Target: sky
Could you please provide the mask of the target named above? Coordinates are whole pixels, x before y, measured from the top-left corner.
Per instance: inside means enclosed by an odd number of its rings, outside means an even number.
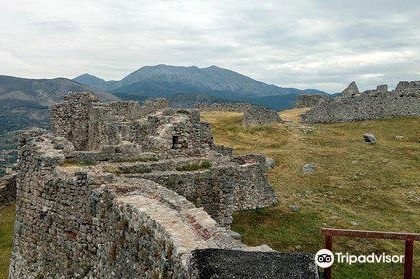
[[[291,1],[237,0],[164,0],[160,1],[112,0],[36,0],[0,0],[0,74],[31,78],[75,77],[86,72],[108,80],[118,80],[142,66],[162,64],[205,67],[215,65],[233,70],[261,81],[285,87],[314,88],[333,93],[341,91],[354,79],[361,89],[369,89],[385,83],[394,88],[399,80],[420,80],[420,0],[295,0]]]

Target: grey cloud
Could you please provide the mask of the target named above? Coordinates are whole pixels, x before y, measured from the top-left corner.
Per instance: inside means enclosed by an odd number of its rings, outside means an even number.
[[[219,0],[139,1],[117,0],[85,1],[47,0],[38,5],[28,0],[18,0],[15,4],[5,4],[0,13],[0,24],[5,27],[0,32],[0,58],[3,74],[36,77],[74,76],[86,72],[108,79],[118,79],[143,65],[165,64],[208,66],[213,64],[232,69],[260,80],[282,86],[293,86],[303,88],[316,88],[334,92],[341,91],[348,81],[356,79],[364,90],[373,87],[378,83],[388,83],[392,87],[400,79],[420,79],[420,45],[419,22],[420,6],[417,0],[355,0],[349,1],[321,0],[225,1]]]

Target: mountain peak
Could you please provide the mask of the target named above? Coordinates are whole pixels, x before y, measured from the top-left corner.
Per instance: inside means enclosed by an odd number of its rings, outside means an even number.
[[[73,79],[73,81],[86,85],[88,85],[94,88],[102,89],[105,87],[106,83],[106,81],[96,76],[86,73],[81,75],[80,75]]]

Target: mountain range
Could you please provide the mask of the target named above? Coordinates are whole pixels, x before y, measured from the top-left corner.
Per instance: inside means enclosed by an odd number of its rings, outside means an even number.
[[[289,107],[296,99],[299,94],[326,94],[325,92],[313,89],[300,90],[295,88],[285,88],[259,81],[233,71],[215,66],[205,68],[164,65],[162,64],[155,66],[145,66],[131,73],[119,81],[106,81],[100,78],[90,74],[83,74],[73,79],[74,81],[91,86],[93,88],[110,92],[123,99],[136,100],[143,100],[152,97],[165,97],[171,99],[179,99],[179,95],[188,95],[190,100],[201,99],[203,95],[209,96],[214,100],[220,101],[247,102],[259,104],[269,104],[271,108],[279,110]]]
[[[103,101],[109,101],[118,100],[119,98],[109,93],[99,90],[94,89],[89,86],[64,78],[46,79],[32,79],[20,78],[9,76],[0,75],[0,123],[0,135],[7,132],[21,129],[33,126],[46,126],[49,119],[49,107],[54,104],[62,101],[64,96],[69,92],[83,92],[88,91],[94,93]]]
[[[63,100],[63,96],[69,92],[82,92],[87,91],[97,95],[101,101],[113,101],[121,99],[142,101],[148,98],[161,97],[167,98],[173,106],[183,106],[190,107],[199,102],[209,103],[220,102],[247,102],[265,106],[273,109],[280,110],[293,107],[298,95],[303,94],[327,94],[324,92],[313,89],[301,90],[294,88],[285,88],[255,80],[251,78],[233,71],[215,66],[205,68],[162,65],[155,66],[145,66],[131,73],[119,81],[107,81],[90,74],[83,74],[71,80],[66,78],[44,79],[31,79],[0,75],[0,120],[2,124],[0,128],[0,135],[7,132],[26,128],[32,126],[47,126],[49,119],[49,107],[54,104]]]

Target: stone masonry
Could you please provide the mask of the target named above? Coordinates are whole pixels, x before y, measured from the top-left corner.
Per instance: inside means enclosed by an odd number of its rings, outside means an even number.
[[[194,106],[201,111],[215,111],[232,112],[236,112],[243,113],[243,117],[242,122],[244,126],[266,125],[274,123],[280,122],[281,120],[277,112],[266,108],[245,103],[216,103],[212,104],[199,104]]]
[[[359,94],[357,86],[354,82],[344,91],[341,96],[321,103],[302,115],[302,121],[310,123],[323,123],[346,122],[361,120],[392,118],[393,117],[405,117],[420,116],[420,82],[415,81],[411,82],[400,82],[394,91],[388,91],[388,85],[380,85],[374,90],[369,90]]]
[[[263,107],[256,106],[252,106],[252,107],[244,112],[244,114],[242,122],[244,126],[266,125],[274,123],[277,123],[281,121],[279,114],[276,111],[267,109]]]
[[[14,174],[8,174],[8,175],[1,177],[0,178],[0,206],[3,204],[14,201],[16,198],[16,175]]]
[[[53,108],[52,119],[53,133],[38,128],[24,132],[19,143],[19,160],[16,178],[17,190],[15,235],[9,275],[9,279],[36,278],[232,278],[258,278],[259,273],[269,274],[264,278],[319,278],[312,255],[276,253],[267,246],[249,247],[240,242],[240,236],[229,229],[233,211],[270,206],[278,201],[266,177],[266,158],[258,153],[234,157],[228,148],[214,145],[209,124],[201,121],[197,110],[175,110],[166,108],[163,100],[148,102],[142,106],[132,102],[102,104],[89,94],[68,95],[64,103]],[[235,265],[229,264],[234,257],[238,259]],[[253,269],[246,268],[252,262]]]
[[[331,98],[327,96],[314,94],[310,94],[312,95],[299,95],[297,100],[296,107],[297,108],[308,108],[317,106],[323,103],[324,102],[328,102]]]

